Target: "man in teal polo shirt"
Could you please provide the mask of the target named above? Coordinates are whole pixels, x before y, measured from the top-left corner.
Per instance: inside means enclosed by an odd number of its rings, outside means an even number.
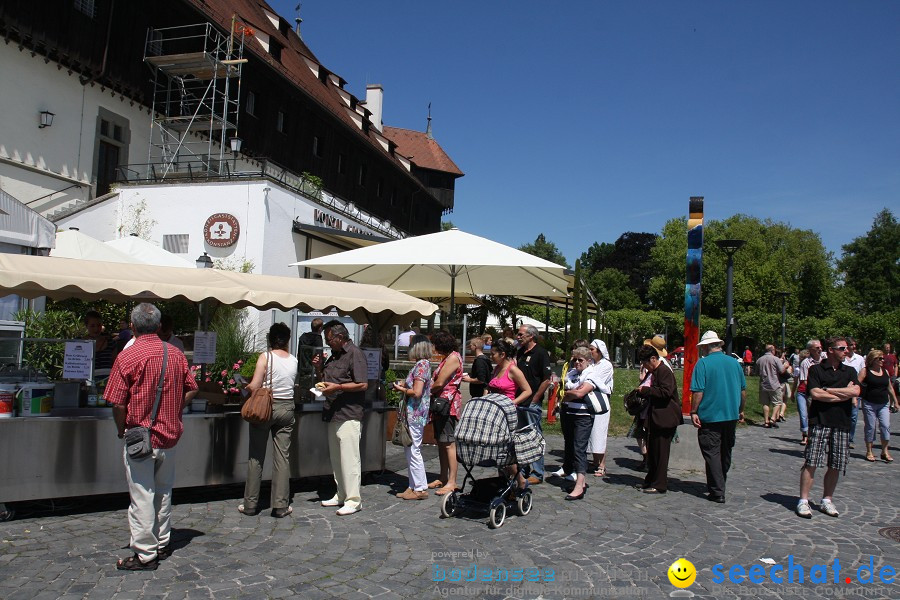
[[[698,431],[698,441],[706,466],[708,500],[720,503],[725,503],[725,486],[735,440],[736,422],[742,418],[746,396],[746,380],[739,363],[722,351],[724,344],[714,331],[706,331],[698,344],[701,353],[707,353],[695,366],[690,385],[692,395],[691,420]]]

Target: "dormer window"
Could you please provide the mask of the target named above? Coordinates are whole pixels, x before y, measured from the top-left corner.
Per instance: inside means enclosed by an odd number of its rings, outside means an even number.
[[[269,48],[269,52],[273,59],[281,63],[282,55],[282,46],[274,40],[270,40]]]

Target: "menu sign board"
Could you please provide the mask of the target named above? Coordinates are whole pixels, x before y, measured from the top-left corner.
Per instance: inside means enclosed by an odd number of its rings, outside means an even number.
[[[195,331],[194,338],[194,347],[193,362],[196,364],[210,364],[215,362],[217,338],[217,333],[209,331]]]
[[[92,378],[92,368],[94,349],[94,343],[91,341],[66,341],[65,346],[63,373],[63,378],[88,380]]]
[[[361,348],[366,358],[367,366],[367,380],[380,380],[381,360],[381,349]]]

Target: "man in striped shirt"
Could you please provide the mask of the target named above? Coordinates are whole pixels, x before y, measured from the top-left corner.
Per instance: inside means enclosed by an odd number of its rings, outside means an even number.
[[[161,313],[153,304],[141,303],[134,308],[130,317],[137,341],[118,356],[113,366],[105,392],[106,399],[113,407],[113,414],[119,438],[123,438],[126,430],[142,426],[150,429],[152,455],[138,459],[133,458],[123,449],[125,468],[131,501],[128,513],[134,556],[117,561],[117,570],[156,570],[159,560],[169,556],[171,500],[175,474],[175,448],[183,431],[182,408],[196,393],[198,387],[183,353],[158,337]],[[152,416],[161,374],[164,380],[155,422]]]

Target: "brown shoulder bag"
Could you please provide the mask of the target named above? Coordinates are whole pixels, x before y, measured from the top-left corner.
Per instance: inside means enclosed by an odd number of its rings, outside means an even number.
[[[254,391],[242,406],[241,411],[242,418],[246,421],[252,424],[263,424],[269,421],[272,416],[272,406],[273,402],[272,387],[273,368],[271,352],[267,352],[266,356],[267,360],[268,386],[264,386]]]

